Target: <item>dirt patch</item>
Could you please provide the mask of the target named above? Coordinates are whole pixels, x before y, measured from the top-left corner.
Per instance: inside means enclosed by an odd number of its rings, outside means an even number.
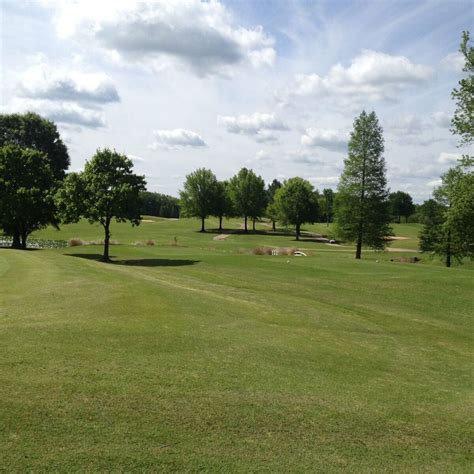
[[[219,241],[227,239],[230,235],[231,234],[220,234],[216,236],[212,239],[214,240]]]
[[[409,237],[397,236],[388,236],[390,237],[386,237],[386,240],[392,241],[393,240],[410,240],[410,238]]]

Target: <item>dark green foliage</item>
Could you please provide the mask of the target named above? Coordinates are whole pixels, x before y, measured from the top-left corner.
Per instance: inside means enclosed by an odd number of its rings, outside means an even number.
[[[219,218],[219,230],[222,230],[222,221],[224,217],[231,217],[233,214],[233,209],[232,200],[230,196],[229,187],[229,183],[226,181],[217,181],[216,186],[216,193],[214,203],[213,215]]]
[[[397,219],[399,224],[401,220],[401,216],[405,217],[405,221],[408,222],[408,218],[415,212],[415,206],[412,197],[408,193],[401,191],[390,193],[389,197],[390,207],[390,212],[393,217]]]
[[[177,198],[171,196],[153,192],[147,191],[140,193],[142,204],[141,215],[148,215],[166,218],[179,218],[179,210],[180,212],[179,201]]]
[[[425,218],[424,227],[420,235],[420,251],[430,251],[444,258],[447,266],[451,266],[452,256],[460,263],[464,257],[474,257],[474,160],[466,158],[442,176],[442,185],[434,191],[434,199],[427,202],[424,210]]]
[[[385,173],[385,161],[383,157],[384,147],[382,129],[374,112],[368,114],[364,111],[355,119],[354,126],[349,143],[349,157],[344,161],[345,165],[338,188],[338,193],[336,203],[336,232],[343,239],[357,242],[356,258],[360,258],[362,245],[366,245],[379,250],[384,249],[387,244],[386,237],[391,234],[387,184]]]
[[[214,213],[217,191],[217,181],[216,177],[210,169],[200,168],[186,176],[186,180],[180,193],[180,203],[183,216],[188,217],[199,217],[201,220],[201,232],[205,232],[205,219]]]
[[[329,188],[325,188],[327,189],[323,189],[322,195],[320,198],[321,219],[328,224],[333,221],[334,208],[335,194],[333,190]]]
[[[236,215],[244,218],[244,231],[248,232],[248,217],[252,217],[255,225],[255,220],[264,215],[267,202],[267,196],[265,190],[265,185],[264,181],[261,177],[256,175],[253,171],[243,167],[236,176],[232,177],[229,183],[229,191]]]
[[[463,71],[468,72],[467,76],[459,81],[459,87],[454,89],[452,93],[452,97],[456,102],[456,110],[452,122],[452,132],[460,136],[461,144],[471,144],[474,140],[474,48],[470,41],[470,33],[464,30],[462,41],[460,47],[460,52],[464,55],[465,61],[465,65]]]
[[[23,148],[17,145],[5,145],[0,148],[0,225],[6,234],[14,236],[12,246],[16,248],[26,248],[27,238],[30,233],[49,224],[57,224],[53,195],[55,190],[56,183],[47,158],[45,154],[36,150]]]
[[[296,240],[299,240],[301,225],[304,223],[314,223],[318,216],[318,196],[310,182],[299,177],[295,177],[286,181],[282,187],[276,192],[274,201],[278,216],[282,223],[287,224],[294,225],[296,229]]]
[[[265,215],[272,221],[272,230],[275,231],[276,229],[276,222],[278,218],[278,213],[274,201],[274,197],[276,192],[282,187],[282,183],[278,180],[274,179],[271,184],[268,185],[267,192],[267,203],[268,201],[267,207],[265,211]]]
[[[34,149],[45,154],[55,178],[60,179],[64,178],[65,172],[70,165],[70,161],[67,149],[61,139],[56,126],[52,121],[46,119],[35,113],[28,112],[24,114],[0,114],[0,146],[7,144],[13,144],[21,147]]]
[[[86,163],[83,173],[70,173],[64,181],[63,187],[57,192],[56,199],[57,205],[64,221],[68,223],[77,222],[81,217],[85,217],[90,223],[98,222],[103,226],[105,234],[103,261],[109,261],[110,222],[114,217],[117,222],[129,221],[134,225],[140,225],[142,203],[139,194],[145,190],[145,178],[133,173],[133,162],[126,156],[106,148],[101,150],[99,149],[90,161]]]

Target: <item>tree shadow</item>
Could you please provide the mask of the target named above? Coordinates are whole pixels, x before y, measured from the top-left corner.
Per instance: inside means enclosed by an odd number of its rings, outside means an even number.
[[[179,266],[186,266],[200,263],[200,260],[178,259],[168,259],[146,258],[144,259],[133,259],[110,260],[109,262],[102,262],[104,263],[112,265],[132,266],[149,267]],[[87,260],[102,261],[103,255],[99,254],[63,254],[67,256],[82,258]],[[111,259],[115,258],[115,256],[110,256]]]

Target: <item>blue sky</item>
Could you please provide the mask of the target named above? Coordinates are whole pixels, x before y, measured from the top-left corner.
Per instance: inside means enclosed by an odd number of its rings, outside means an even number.
[[[119,0],[113,3],[92,1],[60,2],[43,0],[34,2],[1,1],[1,112],[34,110],[56,121],[70,152],[73,170],[80,170],[98,147],[112,147],[132,157],[138,172],[146,175],[150,190],[176,195],[186,174],[201,166],[210,167],[221,180],[230,177],[243,166],[251,167],[268,181],[299,175],[310,180],[317,188],[336,187],[354,118],[363,110],[375,110],[384,129],[385,153],[390,189],[409,191],[418,202],[429,197],[440,176],[463,153],[473,149],[458,149],[456,139],[448,130],[454,106],[449,93],[462,76],[462,59],[457,52],[462,31],[471,29],[474,22],[474,3],[470,1],[275,1],[201,2],[192,0],[139,2]]]

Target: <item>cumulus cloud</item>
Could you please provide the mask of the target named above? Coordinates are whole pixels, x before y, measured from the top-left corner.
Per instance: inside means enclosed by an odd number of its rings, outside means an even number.
[[[39,114],[61,124],[65,124],[74,125],[91,128],[100,128],[106,126],[106,121],[103,113],[98,110],[88,109],[76,103],[64,102],[57,102],[45,100],[33,100],[29,99],[15,98],[3,109],[9,113],[15,113],[31,111]]]
[[[253,137],[256,141],[261,143],[278,141],[278,136],[273,132],[278,131],[284,131],[289,130],[288,126],[279,118],[272,114],[269,114],[257,112],[251,115],[227,116],[218,116],[218,124],[223,125],[229,133],[241,134]]]
[[[432,76],[432,69],[426,66],[415,64],[404,56],[396,56],[370,50],[365,50],[353,59],[349,67],[345,67],[339,63],[331,67],[326,77],[315,74],[303,74],[295,76],[294,82],[287,91],[287,96],[311,96],[323,98],[334,97],[341,99],[353,99],[374,101],[383,100],[395,100],[400,92],[409,86],[424,83]]]
[[[135,163],[142,163],[146,161],[145,159],[139,156],[131,154],[127,154],[127,157],[133,161]]]
[[[154,130],[153,132],[154,142],[148,146],[152,149],[162,148],[173,149],[177,149],[189,147],[193,148],[198,147],[203,147],[207,146],[205,142],[201,136],[195,132],[183,129],[176,129],[172,130]]]
[[[442,184],[442,180],[440,179],[435,179],[437,180],[433,180],[426,183],[426,186],[433,188],[440,186]]]
[[[465,64],[465,58],[461,52],[453,52],[444,57],[441,61],[441,65],[443,68],[451,71],[460,72],[462,71]]]
[[[119,102],[120,98],[115,86],[109,77],[104,74],[96,73],[86,73],[64,69],[60,69],[44,62],[32,66],[25,71],[22,75],[19,86],[19,91],[22,96],[33,98],[64,101],[96,103],[97,104],[104,104],[112,102]]]
[[[200,75],[219,72],[223,68],[247,61],[256,67],[263,64],[272,65],[275,59],[274,39],[266,34],[261,27],[247,28],[235,24],[231,14],[226,7],[216,0],[204,2],[197,0],[176,0],[172,2],[162,0],[101,2],[83,0],[79,2],[67,2],[55,3],[55,21],[60,36],[85,39],[102,47],[122,59],[148,63],[160,63],[171,58],[189,66]]]
[[[320,147],[335,151],[346,151],[348,142],[349,134],[341,132],[337,130],[311,128],[307,128],[301,138],[301,144],[310,147]]]
[[[337,176],[326,176],[324,177],[308,177],[307,179],[311,182],[317,187],[319,185],[325,185],[334,186],[338,184],[341,177]]]

